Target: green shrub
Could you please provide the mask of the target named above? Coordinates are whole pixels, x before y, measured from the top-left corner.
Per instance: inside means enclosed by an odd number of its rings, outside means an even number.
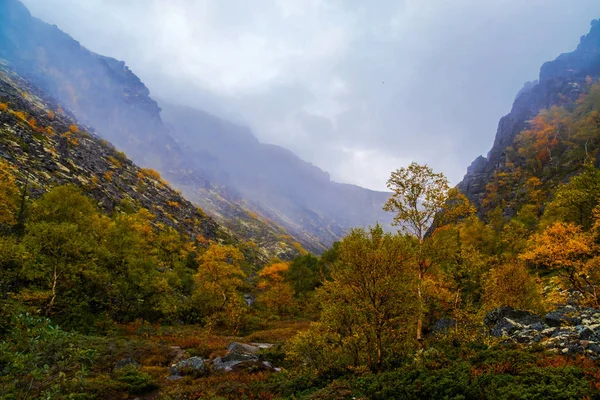
[[[117,380],[127,385],[127,389],[130,394],[143,394],[151,392],[157,389],[158,386],[152,377],[148,374],[139,370],[134,366],[128,366],[118,371],[117,376]]]

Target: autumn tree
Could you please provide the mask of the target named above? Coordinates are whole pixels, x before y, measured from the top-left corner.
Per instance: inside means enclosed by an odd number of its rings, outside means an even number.
[[[408,338],[413,329],[410,321],[414,311],[413,303],[409,295],[412,277],[409,267],[410,254],[407,250],[407,237],[385,233],[379,225],[367,231],[360,229],[355,229],[340,243],[339,258],[332,270],[332,279],[317,290],[323,308],[320,325],[327,331],[340,337],[340,344],[346,353],[351,355],[354,366],[364,362],[373,369],[382,369],[385,359],[390,355],[393,344]]]
[[[48,290],[48,299],[44,307],[47,314],[51,315],[55,313],[55,306],[59,304],[59,312],[76,302],[83,306],[93,300],[85,293],[88,288],[107,279],[99,271],[96,253],[98,249],[98,225],[102,219],[90,199],[86,197],[74,186],[61,186],[50,191],[32,205],[23,240],[24,245],[34,254],[31,266],[26,271],[26,277],[40,283],[42,288]]]
[[[290,264],[288,270],[285,275],[297,296],[304,296],[309,293],[314,291],[323,282],[323,271],[321,271],[321,264],[319,259],[311,254],[297,257]]]
[[[198,270],[194,277],[195,287],[192,300],[199,313],[200,318],[204,319],[210,326],[220,321],[228,323],[235,331],[239,330],[243,315],[244,302],[238,290],[244,286],[245,275],[241,267],[244,258],[242,253],[234,247],[226,245],[211,244],[209,248],[198,257]]]
[[[483,302],[485,309],[489,310],[503,306],[510,306],[518,309],[531,310],[535,312],[542,312],[543,308],[540,288],[536,281],[535,277],[529,273],[523,264],[518,262],[514,262],[498,266],[490,270],[485,276],[483,280],[484,284],[484,295]]]
[[[581,227],[572,223],[558,222],[549,226],[542,232],[532,236],[528,244],[528,249],[519,257],[534,267],[544,271],[559,272],[570,288],[575,289],[596,306],[600,305],[600,294],[598,290],[600,283],[596,270],[600,263],[598,257],[598,247],[595,236],[592,232],[583,231]]]
[[[551,202],[549,203],[544,215],[545,222],[553,222],[560,221],[576,223],[585,229],[589,229],[593,224],[593,210],[600,202],[600,170],[590,164],[586,164],[582,173],[572,178],[568,183],[560,185]]]
[[[159,240],[159,234],[153,225],[154,217],[148,210],[140,209],[137,213],[119,215],[111,221],[107,229],[106,244],[102,256],[102,263],[108,267],[110,275],[107,298],[109,314],[113,319],[122,322],[140,318],[152,320],[174,311],[173,306],[170,302],[172,291],[172,284],[169,280],[171,265],[168,261],[163,264],[159,258],[158,245],[163,245]],[[178,256],[178,246],[171,246],[173,260]]]
[[[5,226],[9,227],[15,224],[17,220],[18,203],[19,191],[14,174],[14,170],[9,164],[4,161],[0,160],[0,227]]]
[[[274,264],[266,266],[259,272],[259,282],[257,286],[259,293],[257,299],[258,303],[262,305],[268,310],[277,315],[282,315],[291,313],[294,305],[294,291],[288,282],[285,281],[285,276],[289,270],[289,263],[279,262]]]
[[[432,265],[426,241],[426,233],[431,226],[435,216],[443,209],[446,202],[449,188],[448,181],[442,173],[435,173],[428,165],[420,165],[414,162],[409,167],[400,169],[392,173],[387,185],[393,193],[384,206],[384,210],[396,213],[394,223],[400,226],[401,230],[416,238],[418,245],[414,266],[417,277],[417,294],[419,309],[417,320],[417,340],[422,340],[422,331],[423,317],[425,310],[425,300],[423,290],[423,283]]]

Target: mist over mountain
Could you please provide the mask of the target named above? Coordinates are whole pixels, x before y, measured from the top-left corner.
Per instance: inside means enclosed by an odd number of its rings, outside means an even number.
[[[4,58],[21,74],[58,99],[86,124],[96,129],[98,134],[124,151],[140,164],[159,170],[168,181],[181,190],[189,199],[202,207],[235,232],[266,247],[277,247],[281,236],[286,236],[273,222],[282,226],[309,250],[319,252],[339,238],[352,226],[369,226],[379,221],[388,226],[392,218],[381,211],[386,194],[331,182],[328,174],[301,160],[289,151],[275,146],[261,145],[247,129],[218,119],[204,112],[168,106],[170,129],[163,121],[160,108],[145,85],[123,62],[91,52],[57,28],[31,16],[28,10],[18,0],[1,0],[0,5],[0,58]],[[264,216],[257,219],[255,214]]]

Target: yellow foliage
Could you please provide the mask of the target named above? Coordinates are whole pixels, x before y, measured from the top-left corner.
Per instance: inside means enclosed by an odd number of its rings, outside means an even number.
[[[61,136],[65,138],[71,145],[75,146],[79,145],[79,138],[75,137],[71,131],[70,131],[63,133]]]
[[[538,267],[550,269],[572,268],[576,268],[580,266],[582,261],[590,254],[594,244],[593,236],[582,231],[581,227],[571,223],[567,224],[559,222],[548,227],[542,233],[534,235],[529,241],[528,250],[521,255],[520,258]]]
[[[507,264],[491,270],[484,279],[484,303],[487,309],[491,309],[503,306],[510,306],[519,309],[539,312],[543,311],[543,307],[540,288],[535,279],[520,262],[519,263]]]
[[[18,111],[13,113],[17,118],[25,122],[28,122],[28,118],[26,113],[22,111]]]
[[[281,262],[276,263],[265,267],[259,273],[260,280],[257,288],[262,292],[258,296],[257,301],[270,311],[280,315],[292,312],[294,301],[294,291],[290,285],[285,280],[285,275],[289,269],[289,263]]]
[[[122,165],[120,161],[114,157],[112,156],[108,156],[107,159],[114,167],[118,168],[122,168]]]
[[[177,208],[179,209],[181,206],[179,202],[169,201],[167,201],[167,203],[170,207]]]
[[[47,126],[46,128],[46,132],[49,136],[53,136],[55,135],[55,131],[54,130],[51,126]]]
[[[50,120],[54,120],[55,116],[55,114],[52,110],[48,110],[47,113],[47,115]]]
[[[104,176],[105,180],[110,181],[114,180],[113,179],[114,172],[113,171],[109,171],[104,174]]]
[[[138,178],[142,177],[143,178],[144,177],[158,181],[160,183],[165,184],[165,182],[162,178],[159,172],[153,169],[147,168],[142,168],[138,174]]]
[[[4,112],[8,110],[8,104],[6,103],[0,103],[0,112]]]
[[[94,188],[98,186],[99,181],[98,177],[94,175],[93,177],[92,175],[91,182],[91,187]]]
[[[4,161],[0,160],[0,225],[14,225],[16,222],[18,192],[19,192],[14,174],[14,168]]]
[[[285,275],[289,269],[289,263],[281,262],[277,263],[264,267],[263,269],[259,274],[260,277],[272,281],[283,281]]]

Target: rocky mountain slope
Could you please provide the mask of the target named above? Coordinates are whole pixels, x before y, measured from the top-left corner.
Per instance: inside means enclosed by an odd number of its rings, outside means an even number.
[[[130,212],[144,207],[155,216],[155,222],[173,228],[194,240],[233,243],[244,252],[248,260],[257,265],[267,262],[271,256],[265,249],[247,245],[243,240],[217,224],[214,220],[168,185],[156,171],[138,167],[121,152],[105,140],[92,133],[89,128],[79,122],[56,101],[11,70],[4,61],[0,60],[0,157],[14,167],[17,177],[28,196],[36,198],[45,193],[48,189],[58,185],[72,184],[80,187],[107,213]]]
[[[521,167],[517,162],[518,157],[511,156],[516,147],[515,140],[522,131],[532,128],[530,122],[541,110],[556,106],[566,106],[568,110],[585,92],[585,87],[600,77],[600,21],[593,21],[590,33],[582,37],[579,45],[575,51],[560,56],[555,60],[547,63],[542,66],[538,82],[528,82],[518,94],[514,102],[511,112],[500,120],[494,143],[492,148],[486,157],[480,156],[471,164],[463,180],[458,186],[481,211],[485,208],[484,200],[492,182],[500,175],[514,172],[515,168]],[[519,191],[515,186],[515,193]]]
[[[306,243],[314,242],[330,244],[338,239],[349,227],[373,225],[377,220],[388,227],[392,216],[381,209],[388,197],[388,193],[372,191],[355,186],[332,182],[329,175],[315,166],[302,160],[288,150],[277,146],[260,143],[249,129],[220,119],[201,111],[161,102],[163,120],[172,128],[171,134],[186,154],[192,154],[198,168],[206,172],[212,182],[218,182],[226,186],[236,188],[250,209],[281,224],[295,237]]]
[[[99,135],[127,153],[138,164],[156,169],[193,202],[201,206],[221,223],[275,256],[295,253],[299,242],[307,249],[319,252],[336,240],[350,227],[389,222],[392,218],[380,211],[387,195],[352,186],[333,183],[326,174],[282,149],[262,145],[248,132],[242,135],[231,134],[240,128],[201,112],[185,110],[185,120],[179,120],[181,111],[170,113],[169,121],[175,129],[171,132],[163,122],[160,109],[141,80],[122,62],[90,52],[55,26],[51,26],[31,16],[28,10],[17,0],[0,0],[0,58],[6,59],[17,72],[57,99],[84,123],[94,128]],[[195,126],[190,132],[183,132],[182,127]],[[209,147],[202,141],[210,138]],[[274,176],[280,169],[283,174]],[[249,139],[253,146],[246,146]]]

